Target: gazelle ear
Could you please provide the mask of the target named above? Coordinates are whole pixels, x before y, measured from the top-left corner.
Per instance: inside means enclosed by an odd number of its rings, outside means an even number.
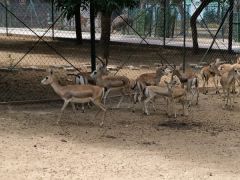
[[[237,60],[237,64],[240,64],[240,57],[238,57]]]
[[[215,61],[215,64],[219,64],[221,61],[220,57],[219,59],[218,57]]]

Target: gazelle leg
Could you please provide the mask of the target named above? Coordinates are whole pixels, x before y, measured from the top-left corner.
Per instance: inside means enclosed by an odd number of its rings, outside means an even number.
[[[218,85],[217,86],[216,81],[215,77],[216,79],[215,75],[213,78],[213,82],[216,89],[216,94],[219,94]]]
[[[153,109],[156,113],[155,101],[156,99],[155,98],[151,101]]]
[[[106,114],[106,109],[103,104],[95,100],[91,100],[94,104],[102,110],[104,114],[103,113],[102,123],[101,121],[100,125],[101,127],[104,123],[105,116]],[[100,112],[100,110],[99,110],[96,115],[97,116]]]
[[[61,111],[57,120],[57,124],[59,124],[61,117],[63,112],[67,106],[69,102],[70,101],[65,100],[63,106],[62,105]]]
[[[71,105],[75,115],[77,123],[78,126],[79,124],[76,113],[77,111],[74,103],[72,102],[71,101]]]
[[[121,91],[121,95],[122,95],[118,104],[116,108],[119,108],[123,100],[125,95],[123,91]]]
[[[105,107],[106,103],[106,99],[109,94],[111,90],[109,89],[108,89],[105,94],[104,97],[104,101],[103,102],[105,103],[103,103]]]
[[[172,112],[174,112],[174,117],[177,118],[177,114],[175,106],[175,101],[176,100],[172,99]]]
[[[71,105],[74,112],[76,112],[76,108],[74,103],[72,102],[71,101]]]
[[[196,101],[196,105],[200,104],[199,103],[199,88],[196,88],[196,92],[197,96]]]
[[[82,113],[85,113],[85,110],[84,103],[82,103]]]
[[[144,112],[146,115],[150,115],[148,111],[148,106],[149,100],[150,102],[153,97],[149,96],[151,97],[149,97],[145,100],[144,101]]]

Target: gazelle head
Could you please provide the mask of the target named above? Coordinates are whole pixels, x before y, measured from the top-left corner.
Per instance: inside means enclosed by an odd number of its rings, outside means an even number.
[[[234,68],[234,75],[235,79],[240,80],[240,68]]]
[[[165,66],[159,67],[156,71],[156,75],[159,76],[167,75],[169,71],[169,70],[166,65]]]
[[[218,69],[221,64],[221,61],[218,57],[215,61],[209,64],[209,71],[211,72],[215,72],[213,73],[219,74],[219,70]]]
[[[90,76],[91,76],[91,78],[95,79],[99,76],[106,75],[107,73],[107,67],[106,63],[104,63],[102,59],[98,58],[98,59],[101,63],[102,64],[98,64],[95,71],[92,72]]]
[[[52,69],[48,69],[50,70],[47,70],[48,74],[41,82],[41,84],[48,85],[48,84],[52,84],[54,80],[53,77],[53,73]]]

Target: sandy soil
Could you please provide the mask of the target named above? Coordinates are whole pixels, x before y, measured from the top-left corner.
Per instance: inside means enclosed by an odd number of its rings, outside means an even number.
[[[190,117],[167,118],[164,104],[159,98],[157,112],[152,112],[151,116],[142,115],[141,107],[137,107],[137,112],[133,113],[127,108],[108,110],[104,126],[99,128],[100,117],[95,118],[96,109],[92,108],[84,114],[78,111],[75,115],[69,107],[66,111],[61,122],[61,126],[56,126],[56,119],[62,103],[0,106],[1,115],[0,120],[0,179],[218,179],[240,179],[240,145],[239,100],[233,111],[222,110],[221,106],[222,102],[221,97],[213,95],[202,95],[200,105],[192,108]]]
[[[240,128],[239,99],[236,99],[234,110],[232,111],[222,109],[223,100],[220,96],[210,91],[210,95],[200,95],[200,105],[192,107],[189,117],[168,118],[166,114],[166,105],[160,98],[157,102],[157,109],[155,113],[151,108],[151,116],[144,116],[140,104],[134,114],[128,108],[129,102],[125,101],[121,109],[109,109],[106,115],[104,126],[100,127],[100,117],[94,117],[98,110],[94,107],[87,109],[85,114],[78,112],[74,114],[70,107],[64,113],[60,126],[56,125],[56,120],[63,102],[51,102],[40,104],[16,104],[0,105],[0,179],[112,179],[214,179],[219,180],[224,179],[240,179]],[[39,82],[45,74],[40,71],[29,71],[7,72],[1,71],[0,76],[0,101],[19,101],[57,98],[50,87],[41,86]],[[156,54],[157,48],[151,48],[131,49],[127,46],[117,46],[113,45],[111,55],[111,64],[122,65],[125,61],[127,65],[147,64],[152,68],[142,71],[136,71],[125,68],[119,72],[132,78],[144,72],[153,71],[153,63],[161,61]],[[19,38],[17,42],[15,37],[1,37],[0,47],[0,67],[8,67],[16,63],[31,45],[34,39]],[[23,60],[18,67],[31,66],[46,67],[56,64],[66,64],[54,53],[40,43],[37,49]],[[51,44],[77,66],[89,61],[89,46],[59,41]],[[182,60],[182,50],[161,49],[161,54],[172,63],[180,64]],[[201,59],[202,55],[193,56],[190,52],[187,52],[187,61],[195,63]],[[108,103],[110,108],[116,105],[115,100],[111,99]],[[221,55],[211,53],[210,60]],[[129,61],[129,55],[133,56]]]

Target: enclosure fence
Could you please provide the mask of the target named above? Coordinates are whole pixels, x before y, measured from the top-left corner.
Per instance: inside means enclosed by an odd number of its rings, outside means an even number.
[[[111,42],[109,62],[109,68],[112,74],[125,75],[132,79],[134,79],[142,73],[147,72],[154,72],[159,65],[164,64],[181,66],[185,62],[193,66],[198,70],[204,63],[208,63],[218,57],[227,62],[234,62],[239,51],[240,31],[240,13],[235,1],[233,9],[228,2],[222,3],[213,2],[208,5],[197,19],[198,43],[201,50],[198,54],[192,54],[192,48],[193,46],[190,19],[193,14],[199,5],[195,0],[182,2],[178,4],[162,2],[164,3],[154,3],[148,2],[142,3],[140,7],[136,7],[132,9],[125,8],[120,11],[113,12],[112,17]],[[0,102],[42,100],[57,99],[51,88],[39,84],[46,73],[46,68],[53,68],[57,71],[60,82],[64,84],[74,83],[74,76],[68,75],[80,72],[91,72],[90,55],[90,45],[87,40],[90,40],[90,14],[89,10],[81,10],[81,24],[82,36],[85,41],[81,44],[76,43],[76,22],[74,17],[69,20],[63,16],[63,12],[57,11],[53,3],[41,0],[31,0],[27,1],[8,1],[0,2]],[[96,40],[99,40],[101,35],[101,27],[100,14],[95,18],[95,24],[96,28],[95,32]],[[96,45],[96,55],[98,56],[101,50],[98,43]],[[231,24],[231,14],[234,18]]]

